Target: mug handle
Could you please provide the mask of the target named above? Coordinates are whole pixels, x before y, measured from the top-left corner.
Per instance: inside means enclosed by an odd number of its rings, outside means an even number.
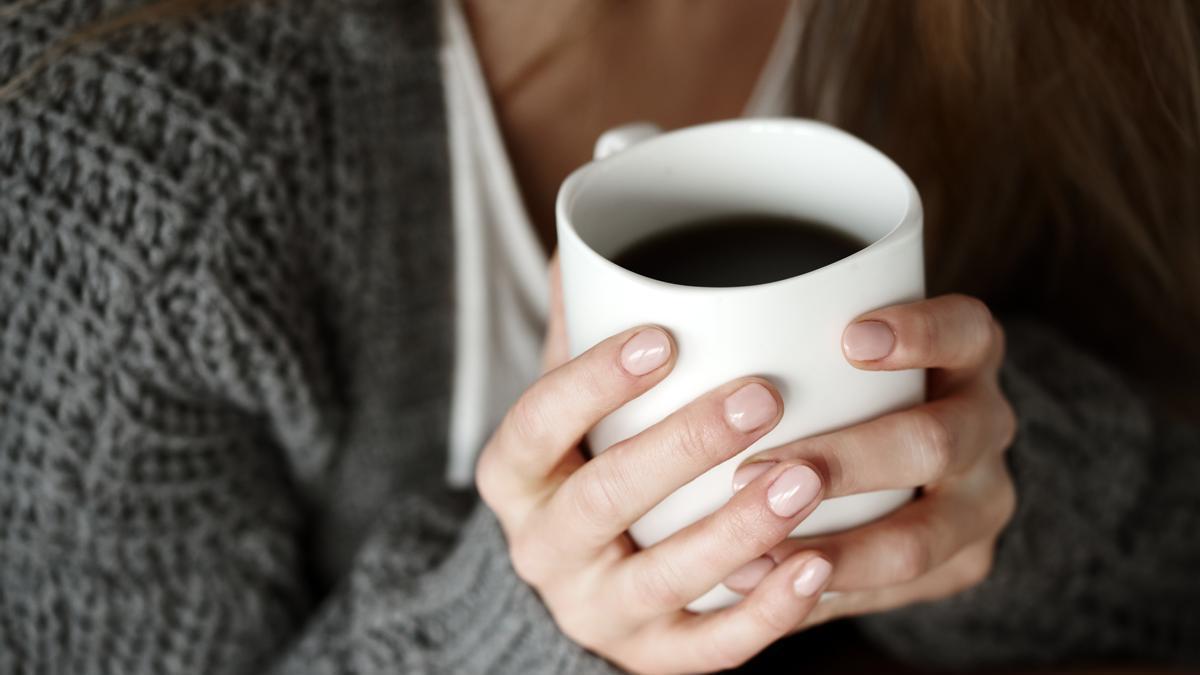
[[[599,136],[594,147],[593,160],[600,160],[624,150],[637,143],[662,133],[662,128],[655,124],[648,122],[634,122],[609,129]]]

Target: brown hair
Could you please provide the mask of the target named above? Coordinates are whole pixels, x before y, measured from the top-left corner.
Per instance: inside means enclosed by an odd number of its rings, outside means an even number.
[[[54,43],[30,63],[23,64],[14,77],[6,81],[0,81],[0,100],[12,96],[31,78],[56,59],[71,50],[92,41],[118,32],[132,26],[149,22],[160,22],[192,16],[197,13],[218,10],[232,5],[241,0],[151,0],[105,15],[73,32],[66,38]],[[13,15],[43,0],[14,0],[10,4],[0,7],[0,19]]]
[[[1176,0],[1136,3],[1119,0],[810,0],[798,64],[797,114],[826,119],[869,140],[897,160],[914,178],[925,202],[927,217],[927,264],[931,292],[959,291],[981,296],[1000,311],[1037,315],[1132,374],[1160,385],[1175,374],[1181,382],[1200,372],[1200,202],[1200,13],[1195,2]],[[231,4],[238,0],[160,0],[93,26],[72,40],[101,35],[138,21],[160,19]]]
[[[1200,15],[1196,3],[1179,0],[1135,3],[1118,0],[918,0],[914,2],[860,0],[815,0],[808,15],[798,73],[798,114],[825,118],[877,145],[911,173],[925,201],[927,264],[930,292],[962,291],[982,297],[1000,311],[1034,314],[1138,377],[1160,386],[1173,374],[1181,381],[1200,372],[1200,77]]]

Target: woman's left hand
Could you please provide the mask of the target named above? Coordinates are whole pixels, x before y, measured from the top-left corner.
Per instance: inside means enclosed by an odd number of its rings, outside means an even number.
[[[830,591],[800,628],[841,617],[870,613],[951,595],[980,583],[990,573],[996,539],[1015,511],[1015,491],[1003,457],[1015,434],[1015,417],[997,382],[1003,355],[1003,332],[983,303],[967,296],[950,295],[874,311],[856,319],[843,334],[843,352],[851,364],[863,370],[929,369],[928,403],[828,434],[793,442],[752,456],[737,470],[734,487],[747,484],[763,472],[764,462],[802,458],[820,469],[828,498],[891,488],[923,487],[919,497],[888,516],[859,528],[826,536],[786,540],[759,561],[756,571],[733,576],[725,584],[744,591],[776,563],[801,550],[818,550],[834,563]]]

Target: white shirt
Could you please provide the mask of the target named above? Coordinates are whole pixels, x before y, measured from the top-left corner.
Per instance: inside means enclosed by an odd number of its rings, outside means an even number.
[[[548,308],[547,260],[522,199],[494,112],[483,73],[459,0],[441,0],[441,63],[448,118],[451,192],[455,247],[456,326],[454,379],[450,414],[448,480],[456,486],[471,483],[476,456],[508,408],[539,375],[541,347]],[[800,33],[800,12],[795,1],[788,9],[776,41],[742,115],[756,117],[785,115],[790,111],[792,70]]]

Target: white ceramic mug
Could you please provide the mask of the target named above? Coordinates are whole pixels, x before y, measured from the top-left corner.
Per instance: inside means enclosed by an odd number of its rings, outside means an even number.
[[[743,452],[704,473],[666,498],[631,527],[632,539],[645,548],[715,511],[731,497],[733,472],[748,455],[793,440],[851,425],[924,400],[924,371],[870,372],[852,368],[841,352],[841,336],[848,323],[868,310],[924,297],[921,202],[909,177],[887,157],[857,138],[824,124],[798,119],[750,119],[719,122],[656,135],[653,127],[643,124],[614,129],[597,141],[597,159],[574,172],[561,186],[556,207],[567,337],[572,358],[610,335],[639,324],[659,324],[670,331],[679,349],[674,369],[660,384],[605,418],[588,436],[591,451],[597,454],[657,422],[705,392],[736,377],[765,376],[777,386],[784,400],[784,417],[773,430]],[[829,224],[871,244],[838,262],[793,278],[758,285],[724,288],[682,286],[647,278],[614,264],[609,259],[637,240],[680,224],[716,216],[754,213],[790,216]],[[857,526],[897,508],[912,496],[907,488],[827,499],[791,535],[815,535]],[[720,585],[688,607],[696,612],[733,604],[740,596]]]

